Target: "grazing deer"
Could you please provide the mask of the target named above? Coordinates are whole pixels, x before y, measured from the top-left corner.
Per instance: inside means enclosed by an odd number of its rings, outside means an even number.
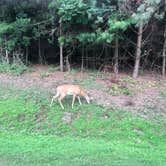
[[[90,99],[86,92],[85,92],[83,88],[78,85],[74,85],[70,84],[72,85],[65,84],[67,85],[62,85],[58,86],[56,90],[57,92],[58,93],[54,96],[52,98],[50,106],[51,107],[54,100],[54,99],[58,97],[58,100],[63,110],[64,108],[64,107],[61,101],[62,101],[62,100],[66,95],[70,95],[74,96],[72,98],[72,108],[73,108],[76,96],[78,100],[80,105],[82,105],[81,101],[79,96],[83,96],[86,99],[87,103],[90,103]]]

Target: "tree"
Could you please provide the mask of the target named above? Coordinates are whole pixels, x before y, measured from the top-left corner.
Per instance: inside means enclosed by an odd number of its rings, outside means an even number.
[[[6,1],[4,0],[0,2],[0,52],[1,58],[11,64],[17,52],[19,52],[23,60],[28,61],[29,57],[34,60],[38,59],[38,63],[45,63],[49,58],[55,60],[50,63],[55,63],[59,59],[61,71],[65,70],[65,60],[66,62],[67,70],[70,70],[70,63],[76,63],[82,66],[80,71],[83,71],[83,68],[92,65],[94,69],[99,69],[103,66],[113,67],[115,74],[127,64],[131,66],[133,65],[133,51],[135,48],[133,77],[136,78],[139,72],[139,66],[144,67],[146,62],[148,68],[155,61],[157,66],[162,67],[162,72],[164,76],[166,59],[165,54],[165,43],[156,42],[158,39],[154,34],[150,36],[147,31],[151,28],[152,33],[155,28],[160,34],[160,40],[163,41],[163,33],[165,26],[163,17],[159,19],[156,19],[156,13],[159,15],[163,15],[164,11],[165,1],[153,0],[120,0],[114,1],[100,0],[50,0],[42,1],[36,0],[32,1],[26,0],[21,1],[17,0],[13,1]],[[146,50],[148,50],[149,55],[145,55]],[[156,55],[160,53],[160,57],[157,59]],[[49,50],[50,46],[54,48],[54,50]],[[134,34],[134,33],[138,28],[138,32]],[[153,48],[153,52],[149,51]],[[52,55],[48,55],[50,51]],[[166,41],[165,36],[164,37],[164,41]],[[157,43],[156,45],[152,39]]]
[[[164,40],[162,52],[163,61],[162,68],[162,76],[165,76],[166,60],[166,1],[164,1],[164,11],[163,18],[165,19],[163,19],[165,23],[163,24],[165,24],[164,29]]]
[[[138,33],[137,36],[138,34],[137,41],[136,49],[135,58],[135,63],[133,73],[133,78],[137,78],[138,76],[140,62],[141,56],[141,48],[142,42],[143,28],[143,20],[140,20],[139,23]]]
[[[138,28],[137,40],[135,56],[135,63],[133,73],[133,78],[137,78],[138,76],[140,63],[141,57],[141,51],[142,41],[142,37],[144,29],[143,29],[146,24],[148,24],[149,21],[152,16],[156,11],[157,7],[158,9],[159,0],[149,0],[144,1],[138,1],[138,7],[136,12],[134,13],[133,14],[133,20]]]
[[[118,70],[118,68],[119,64],[118,66],[119,50],[119,41],[122,37],[122,33],[126,30],[129,25],[130,27],[131,21],[129,15],[124,13],[125,14],[118,13],[117,11],[117,13],[110,17],[109,22],[108,20],[109,27],[109,31],[112,35],[113,33],[113,38],[115,42],[115,47],[114,56],[113,60],[114,58],[114,72],[116,76],[118,73],[119,68]]]
[[[164,41],[162,53],[163,60],[162,71],[162,75],[165,76],[165,72],[166,62],[166,27],[165,25],[164,36]]]
[[[78,1],[72,0],[58,0],[58,8],[59,22],[59,26],[60,36],[58,40],[60,45],[60,68],[62,72],[63,70],[63,58],[64,60],[63,50],[71,41],[72,43],[73,33],[72,26],[77,26],[81,24],[87,24],[88,22],[87,15],[88,17],[88,6],[81,0],[76,0]],[[68,59],[68,55],[67,57],[66,59],[67,63],[69,63]],[[75,31],[75,28],[74,29]]]
[[[41,35],[46,34],[45,31],[46,27],[45,29],[46,24],[43,25],[45,26],[41,26],[40,23],[36,22],[42,20],[47,17],[44,11],[44,6],[40,11],[39,9],[35,12],[38,13],[34,16],[32,11],[34,11],[38,8],[37,3],[37,1],[34,1],[30,4],[28,0],[25,0],[18,3],[18,1],[4,1],[3,6],[0,7],[2,12],[1,23],[2,26],[0,34],[1,44],[5,49],[6,51],[6,55],[11,55],[10,57],[14,58],[14,52],[18,52],[19,55],[19,51],[22,56],[23,49],[26,49],[26,62],[28,58],[28,47],[30,44],[32,40],[37,40],[37,38],[41,39],[40,38]],[[42,3],[39,4],[42,6]]]

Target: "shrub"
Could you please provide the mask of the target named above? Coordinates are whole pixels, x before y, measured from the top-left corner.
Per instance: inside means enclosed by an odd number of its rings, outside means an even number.
[[[6,72],[11,73],[15,75],[20,75],[24,73],[28,68],[27,66],[26,66],[22,63],[15,62],[15,63],[10,64],[6,62],[1,62],[0,65],[0,72],[4,72],[5,73]]]

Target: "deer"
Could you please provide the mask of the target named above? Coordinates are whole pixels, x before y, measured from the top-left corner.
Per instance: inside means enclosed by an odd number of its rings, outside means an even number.
[[[73,110],[75,100],[77,96],[77,100],[78,99],[80,105],[82,105],[80,98],[80,96],[83,96],[86,100],[89,105],[90,101],[90,98],[83,88],[78,85],[70,84],[63,84],[65,85],[61,85],[56,88],[56,93],[57,91],[56,95],[53,96],[51,101],[50,108],[52,105],[54,100],[58,97],[58,101],[62,109],[64,109],[64,107],[62,103],[62,99],[66,96],[68,95],[72,95],[72,108]]]

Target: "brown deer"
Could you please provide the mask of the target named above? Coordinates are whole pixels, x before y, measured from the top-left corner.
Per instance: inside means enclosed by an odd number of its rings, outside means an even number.
[[[65,84],[67,85],[61,85],[56,88],[57,93],[56,94],[54,97],[53,95],[50,106],[51,107],[54,100],[54,99],[58,97],[58,100],[63,110],[64,108],[64,107],[62,103],[62,99],[67,95],[71,95],[73,96],[72,99],[72,108],[73,108],[76,96],[78,100],[80,105],[82,105],[80,98],[80,96],[82,96],[86,99],[87,103],[90,103],[90,98],[87,94],[83,88],[78,85],[74,85],[70,84],[71,85]]]

